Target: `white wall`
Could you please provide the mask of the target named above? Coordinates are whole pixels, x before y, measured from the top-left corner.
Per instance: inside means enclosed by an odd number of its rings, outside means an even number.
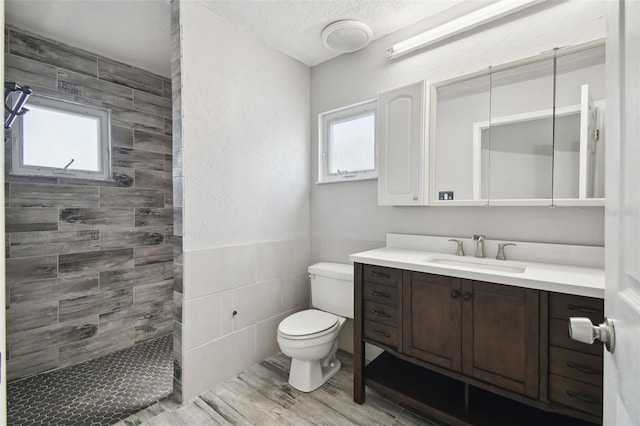
[[[180,1],[182,105],[184,202],[184,289],[182,341],[182,396],[185,401],[276,352],[276,326],[285,315],[308,305],[309,293],[306,271],[310,261],[309,218],[309,68],[266,46],[249,35],[226,22],[200,2]]]
[[[529,56],[560,46],[572,45],[605,37],[605,2],[593,1],[553,2],[543,3],[527,10],[439,43],[416,54],[392,61],[386,59],[385,50],[394,43],[427,29],[426,25],[420,23],[376,41],[362,51],[341,56],[311,69],[311,165],[317,164],[317,113],[376,97],[377,93],[424,79],[437,82]],[[604,221],[603,208],[493,207],[381,207],[377,205],[377,180],[317,185],[317,171],[313,166],[311,193],[311,228],[313,257],[317,259],[328,243],[341,247],[360,247],[383,242],[387,232],[467,237],[475,233],[483,234],[495,239],[596,245],[603,245]],[[346,254],[335,260],[347,261]]]

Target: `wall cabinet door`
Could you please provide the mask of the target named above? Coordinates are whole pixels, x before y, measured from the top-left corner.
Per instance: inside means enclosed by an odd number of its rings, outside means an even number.
[[[456,371],[461,371],[461,328],[460,279],[422,273],[412,272],[410,281],[404,282],[403,299],[403,352],[407,354],[431,363]]]
[[[539,324],[539,294],[537,290],[473,281],[463,280],[462,285],[462,369],[464,374],[534,398],[538,398]]]
[[[399,206],[404,205],[427,205],[426,181],[428,158],[428,152],[425,143],[427,116],[427,95],[429,89],[427,82],[421,82],[380,94],[378,98],[377,133],[378,155],[378,204]]]

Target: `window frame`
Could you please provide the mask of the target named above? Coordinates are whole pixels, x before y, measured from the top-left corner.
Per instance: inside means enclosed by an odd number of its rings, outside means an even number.
[[[29,176],[61,177],[105,181],[112,181],[111,140],[111,113],[109,109],[101,108],[64,100],[34,94],[30,96],[25,106],[27,109],[31,105],[53,110],[60,113],[67,113],[77,115],[84,115],[98,119],[98,163],[101,169],[97,171],[59,168],[43,166],[25,165],[23,160],[24,154],[23,146],[24,124],[24,115],[18,117],[11,128],[12,148],[12,154],[11,175]]]
[[[319,152],[318,171],[318,183],[329,183],[364,180],[375,179],[378,177],[377,130],[378,111],[377,110],[377,99],[374,98],[355,104],[318,114],[319,141],[318,148]],[[329,160],[330,154],[329,150],[331,145],[330,137],[331,133],[330,129],[331,125],[345,122],[367,116],[373,114],[374,119],[373,140],[374,158],[374,169],[348,171],[337,173],[329,173]]]

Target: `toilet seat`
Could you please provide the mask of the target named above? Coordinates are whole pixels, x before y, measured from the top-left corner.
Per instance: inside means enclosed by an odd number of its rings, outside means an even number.
[[[309,309],[291,315],[284,319],[280,324],[278,328],[278,334],[288,339],[297,340],[310,339],[329,334],[336,330],[339,326],[339,317],[330,313],[313,309]]]

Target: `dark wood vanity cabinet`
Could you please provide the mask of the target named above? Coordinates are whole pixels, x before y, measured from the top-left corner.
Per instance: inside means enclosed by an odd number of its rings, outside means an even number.
[[[568,337],[568,317],[573,316],[589,316],[595,324],[603,320],[603,300],[542,291],[519,287],[360,264],[355,263],[355,334],[354,401],[364,402],[364,384],[368,385],[447,423],[475,423],[473,401],[477,392],[492,394],[534,407],[542,414],[558,413],[597,423],[602,416],[602,346],[577,343]],[[365,341],[386,350],[384,354],[364,369],[364,345]],[[402,374],[412,376],[416,383],[405,377],[406,392],[390,382],[404,382],[396,377]],[[444,378],[451,386],[450,395],[444,390]],[[415,379],[427,370],[436,375]],[[449,404],[450,400],[460,398],[459,407]],[[430,386],[438,388],[430,397]],[[433,404],[447,405],[442,410]],[[385,371],[376,371],[377,365]]]

